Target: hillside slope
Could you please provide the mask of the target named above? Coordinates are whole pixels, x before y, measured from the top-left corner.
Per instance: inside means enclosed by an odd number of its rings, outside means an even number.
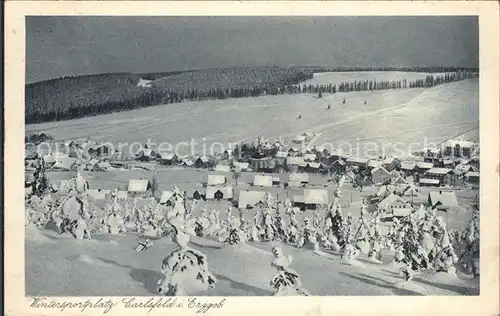
[[[340,146],[339,142],[348,142],[353,146],[369,142],[383,143],[418,143],[413,146],[413,151],[424,146],[425,138],[429,142],[441,142],[449,138],[462,133],[478,125],[479,119],[479,86],[477,78],[428,88],[351,92],[347,94],[326,94],[321,100],[310,94],[269,96],[198,102],[194,101],[152,107],[130,111],[55,123],[32,124],[26,125],[26,132],[46,132],[58,141],[69,139],[91,138],[97,141],[117,143],[145,142],[149,139],[157,143],[168,142],[174,145],[192,139],[206,144],[208,149],[215,141],[224,144],[243,140],[254,141],[257,136],[290,138],[301,132],[308,130],[322,132],[323,136],[316,144],[329,143],[335,146]],[[347,104],[341,104],[344,97]],[[330,103],[331,110],[325,110]],[[297,120],[299,113],[303,118]],[[201,150],[201,145],[194,149]]]

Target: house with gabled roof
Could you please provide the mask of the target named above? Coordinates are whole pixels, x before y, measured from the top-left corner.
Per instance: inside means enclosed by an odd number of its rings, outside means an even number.
[[[133,179],[129,180],[128,185],[127,192],[128,190],[128,195],[132,197],[151,197],[152,195],[151,184],[149,180],[141,179]]]
[[[371,171],[371,181],[375,184],[382,184],[390,182],[392,177],[391,176],[390,172],[388,171],[383,167],[377,167]]]

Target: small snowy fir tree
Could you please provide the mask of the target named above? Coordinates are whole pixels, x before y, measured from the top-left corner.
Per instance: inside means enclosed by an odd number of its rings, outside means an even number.
[[[174,228],[174,241],[178,244],[179,248],[171,253],[162,261],[161,272],[163,278],[158,281],[158,286],[157,290],[159,294],[170,296],[185,296],[203,291],[214,287],[216,280],[213,274],[208,271],[207,259],[204,254],[192,248],[188,247],[189,235],[184,232],[184,224],[178,217],[170,222]]]
[[[292,260],[292,256],[284,256],[280,247],[273,247],[272,252],[274,256],[271,266],[277,269],[277,273],[273,276],[270,282],[270,286],[274,291],[274,296],[309,296],[310,294],[302,287],[299,275],[294,271],[288,267]]]
[[[349,212],[345,223],[344,234],[343,238],[344,242],[341,251],[341,258],[348,260],[354,260],[358,257],[360,252],[356,245],[355,247],[353,234],[354,226],[352,216]]]
[[[381,252],[384,242],[380,227],[380,218],[378,214],[373,218],[370,227],[370,250],[368,255],[371,260],[377,262],[381,262],[382,256]]]
[[[411,281],[414,274],[429,268],[428,258],[425,250],[421,243],[421,240],[419,234],[419,229],[415,212],[412,212],[407,218],[403,226],[404,235],[402,245],[402,250],[404,257],[402,261],[406,266],[401,270],[405,277],[406,281]]]
[[[304,225],[302,234],[299,240],[298,241],[298,247],[300,248],[304,247],[308,249],[318,250],[319,248],[318,242],[316,238],[316,232],[315,228],[310,221],[309,218],[305,217],[303,221]]]
[[[449,235],[444,221],[441,217],[437,217],[435,225],[437,238],[436,245],[436,254],[434,260],[434,267],[437,272],[445,272],[451,275],[456,276],[456,270],[455,265],[458,261],[458,258],[454,250],[450,241]]]
[[[343,246],[345,242],[346,230],[345,232],[346,226],[346,224],[342,215],[340,203],[335,205],[335,213],[332,219],[332,232],[335,237],[336,237],[337,241],[337,243],[341,246]]]
[[[360,252],[364,254],[368,254],[370,249],[370,241],[371,237],[369,228],[366,222],[365,214],[366,212],[366,205],[363,200],[361,205],[360,214],[358,221],[358,228],[356,233],[354,237],[354,241],[356,246],[360,251]]]
[[[468,270],[469,274],[472,274],[474,278],[479,277],[480,271],[480,266],[479,262],[480,256],[480,220],[479,211],[474,210],[471,219],[468,223],[465,230],[463,238],[464,248],[460,255],[459,262]]]
[[[40,159],[37,159],[35,170],[33,174],[34,181],[32,183],[32,194],[39,196],[37,197],[42,197],[48,192],[49,188],[48,181],[47,177],[45,173],[45,164],[43,158],[38,158]]]
[[[280,214],[279,209],[280,208],[279,203],[276,208],[276,214],[274,220],[274,226],[276,230],[275,239],[286,243],[289,239],[287,230],[286,225]]]

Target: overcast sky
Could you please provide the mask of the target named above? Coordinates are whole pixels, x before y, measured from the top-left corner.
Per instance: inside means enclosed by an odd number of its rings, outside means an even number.
[[[406,65],[425,66],[441,65],[452,66],[479,67],[478,42],[479,32],[477,17],[153,17],[26,17],[26,81],[32,82],[65,76],[111,72],[151,72],[237,66],[258,66],[275,65],[280,66],[303,65],[358,66],[402,66]]]

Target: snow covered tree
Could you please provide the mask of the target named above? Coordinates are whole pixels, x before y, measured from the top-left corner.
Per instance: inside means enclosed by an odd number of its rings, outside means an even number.
[[[45,164],[42,158],[38,158],[40,159],[37,159],[35,170],[33,174],[32,191],[33,194],[36,195],[41,198],[42,197],[48,192],[49,188],[48,181],[47,177],[45,173]]]
[[[466,227],[465,233],[463,237],[464,248],[460,255],[459,261],[464,267],[468,269],[469,274],[471,274],[475,277],[478,277],[480,273],[480,266],[479,262],[480,256],[480,218],[479,211],[474,210],[471,219],[468,223]]]
[[[449,235],[447,230],[446,225],[441,217],[437,217],[435,225],[436,225],[436,232],[438,236],[436,244],[436,253],[433,264],[437,272],[442,271],[452,275],[456,275],[456,270],[455,265],[458,261],[458,258],[456,254],[450,241]]]
[[[179,248],[168,255],[162,262],[161,273],[164,277],[158,281],[158,293],[169,296],[185,296],[209,289],[213,288],[216,282],[216,278],[208,270],[206,256],[202,253],[192,248],[188,247],[189,235],[184,232],[184,224],[180,218],[172,220],[172,225],[174,229],[174,241],[178,244]]]
[[[381,262],[382,256],[381,252],[384,242],[382,234],[380,228],[380,219],[379,214],[373,218],[370,227],[370,250],[368,255],[370,259],[377,262]]]
[[[358,228],[355,234],[354,238],[354,242],[356,246],[360,251],[361,253],[365,254],[369,254],[371,236],[369,235],[370,231],[365,218],[366,209],[366,205],[363,200],[363,202],[361,205],[360,213],[360,217],[358,220]]]
[[[272,252],[274,256],[271,266],[277,269],[277,273],[273,276],[270,282],[270,286],[274,291],[274,296],[291,296],[296,295],[307,296],[311,295],[302,287],[298,273],[288,267],[292,260],[292,256],[284,256],[280,247],[273,247]]]
[[[316,231],[315,227],[311,224],[309,218],[305,217],[303,221],[304,225],[302,233],[298,241],[298,247],[300,248],[305,247],[309,249],[318,250],[319,247],[318,242],[316,238]]]
[[[419,229],[417,219],[412,212],[407,218],[402,228],[404,233],[402,245],[402,252],[404,257],[402,261],[405,265],[402,271],[405,276],[406,281],[410,281],[412,278],[415,272],[419,272],[429,267],[429,264],[427,254],[421,243],[421,239],[419,235]]]

